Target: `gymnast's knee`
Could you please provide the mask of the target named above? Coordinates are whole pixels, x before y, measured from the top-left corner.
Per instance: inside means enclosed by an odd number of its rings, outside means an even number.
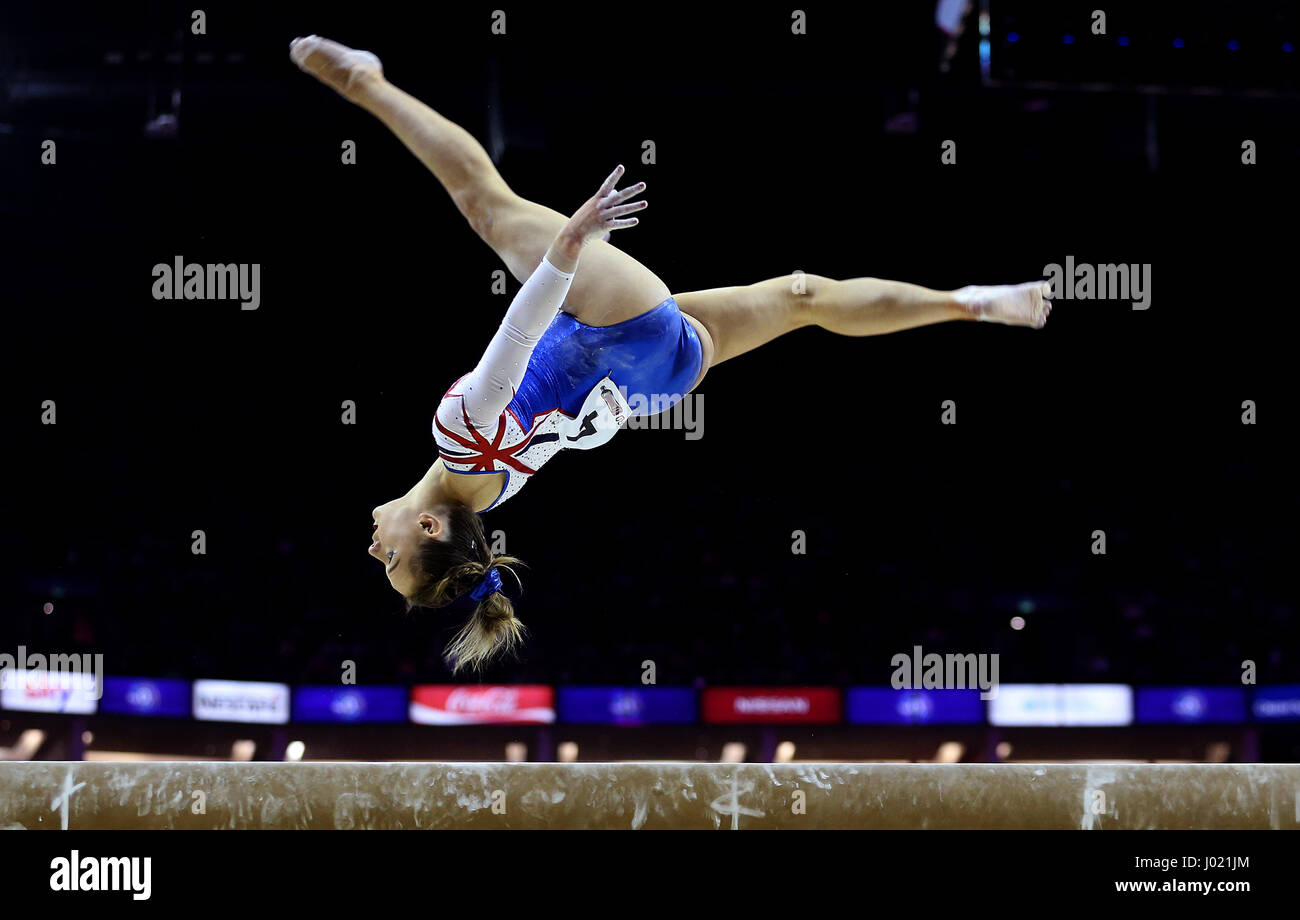
[[[835,288],[840,282],[827,277],[797,271],[781,279],[784,299],[791,316],[792,325],[798,326],[819,324],[820,317]]]
[[[494,238],[499,237],[513,215],[513,205],[523,202],[510,192],[476,186],[452,192],[451,196],[457,208],[477,235],[491,246],[494,242]]]
[[[495,210],[490,202],[477,190],[466,190],[451,194],[453,201],[474,232],[485,241],[489,241],[497,220]]]

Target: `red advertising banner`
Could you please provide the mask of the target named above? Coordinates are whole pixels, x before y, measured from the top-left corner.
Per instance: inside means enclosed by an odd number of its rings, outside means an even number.
[[[543,685],[423,685],[413,687],[410,708],[410,721],[420,724],[449,725],[480,724],[522,724],[551,723],[555,721],[554,688]]]
[[[791,723],[828,724],[841,722],[841,694],[839,689],[826,687],[720,687],[704,689],[702,699],[703,722],[717,724],[764,723]]]

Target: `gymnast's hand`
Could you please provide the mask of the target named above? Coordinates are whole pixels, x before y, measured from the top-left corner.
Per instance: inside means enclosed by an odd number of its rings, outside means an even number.
[[[644,200],[632,202],[628,200],[646,190],[646,182],[641,182],[621,190],[616,189],[615,185],[624,172],[624,167],[620,164],[602,184],[597,192],[580,207],[568,221],[552,249],[562,248],[562,256],[571,256],[576,261],[581,248],[592,239],[606,236],[608,232],[638,225],[638,218],[628,216],[647,207],[648,203]]]

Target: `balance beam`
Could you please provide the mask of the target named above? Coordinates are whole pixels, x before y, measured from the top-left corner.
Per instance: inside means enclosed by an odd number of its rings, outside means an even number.
[[[449,763],[160,763],[0,762],[0,829],[1085,829],[1295,829],[1300,826],[1300,765],[965,764]]]

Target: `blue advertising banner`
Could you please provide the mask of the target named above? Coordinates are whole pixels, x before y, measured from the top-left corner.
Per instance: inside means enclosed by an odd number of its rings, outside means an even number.
[[[849,724],[893,725],[898,724],[981,724],[984,720],[984,709],[979,689],[922,689],[916,690],[870,687],[849,688],[847,695],[846,719]]]
[[[1252,712],[1257,721],[1300,721],[1300,685],[1275,685],[1271,686],[1260,686],[1255,689]]]
[[[191,713],[191,686],[189,681],[174,679],[121,677],[104,677],[104,691],[99,710],[103,713],[163,717],[189,717]]]
[[[294,689],[292,708],[293,722],[361,723],[366,722],[398,723],[407,721],[409,693],[405,687],[373,686],[305,686]]]
[[[697,720],[696,692],[691,688],[646,686],[642,687],[605,686],[601,687],[560,687],[558,701],[560,721],[571,723],[628,725],[655,724],[691,724]]]
[[[1228,687],[1157,687],[1136,689],[1136,719],[1137,723],[1160,724],[1220,723],[1241,723],[1245,721],[1247,709],[1245,689]]]

